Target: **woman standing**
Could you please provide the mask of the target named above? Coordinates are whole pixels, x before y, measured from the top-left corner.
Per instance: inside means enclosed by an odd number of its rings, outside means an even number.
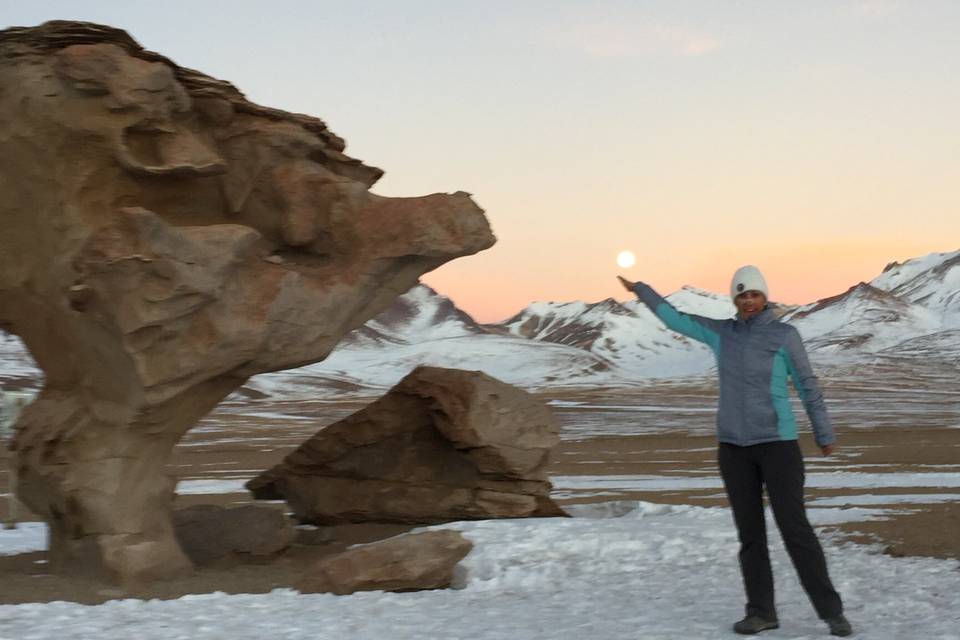
[[[842,600],[832,585],[821,545],[808,521],[804,504],[804,468],[786,382],[790,376],[813,426],[816,441],[824,456],[832,454],[836,441],[817,380],[812,371],[798,331],[792,326],[778,321],[767,305],[768,289],[762,274],[755,266],[745,266],[735,271],[730,292],[737,310],[736,318],[720,320],[679,312],[648,285],[618,277],[626,289],[633,292],[668,328],[708,345],[716,355],[720,392],[717,426],[719,466],[738,532],[740,547],[739,557],[747,599],[746,616],[732,627],[739,634],[752,634],[779,627],[774,601],[774,585],[768,551],[763,503],[764,486],[783,541],[813,606],[835,636],[849,636],[853,630],[843,614]]]

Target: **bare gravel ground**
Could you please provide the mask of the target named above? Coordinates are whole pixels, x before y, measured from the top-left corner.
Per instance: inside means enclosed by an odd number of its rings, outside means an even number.
[[[566,504],[628,500],[725,506],[726,499],[718,485],[690,489],[688,479],[717,480],[713,427],[716,387],[710,379],[659,382],[628,389],[559,390],[537,394],[552,405],[564,431],[549,471],[553,477],[611,478],[612,485],[600,491],[588,487],[558,490],[557,499]],[[839,439],[836,455],[822,458],[808,432],[800,434],[809,474],[836,474],[841,479],[857,474],[943,474],[960,479],[960,391],[954,386],[958,370],[952,365],[932,365],[905,377],[896,363],[837,372],[823,380]],[[365,406],[370,398],[339,401],[288,401],[237,399],[225,403],[190,432],[175,449],[169,472],[185,480],[243,480],[281,461],[284,455],[321,428]],[[125,595],[167,598],[212,591],[261,592],[290,584],[310,561],[351,544],[397,534],[403,527],[369,525],[331,528],[319,540],[304,538],[274,563],[207,568],[190,578],[125,592],[90,580],[49,574],[44,551],[0,558],[0,603],[65,600],[94,603]],[[880,519],[829,526],[856,542],[879,543],[891,554],[960,558],[960,486],[941,487],[931,486],[887,487],[828,486],[808,488],[808,503],[831,499],[832,506],[875,504],[883,509]],[[206,503],[235,505],[253,502],[246,492],[178,496],[177,507]],[[631,478],[677,479],[680,487],[636,488]],[[0,461],[0,494],[8,494],[7,458]],[[0,496],[0,513],[6,514],[8,496]],[[22,520],[37,519],[28,512],[21,512]]]

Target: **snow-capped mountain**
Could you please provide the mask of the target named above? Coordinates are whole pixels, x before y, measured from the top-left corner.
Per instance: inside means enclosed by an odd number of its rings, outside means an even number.
[[[872,286],[887,291],[900,298],[922,306],[940,315],[944,329],[960,329],[960,250],[954,252],[930,254],[926,256],[888,265],[880,276],[871,281]]]
[[[713,365],[713,358],[707,347],[667,330],[643,305],[634,301],[620,303],[610,298],[596,303],[574,302],[536,302],[502,323],[480,325],[445,297],[423,284],[416,286],[373,320],[346,337],[326,361],[294,370],[257,376],[248,383],[248,389],[267,394],[316,394],[318,385],[359,392],[391,386],[418,364],[480,370],[509,383],[530,388],[552,386],[623,385],[644,377],[665,377],[706,373]],[[727,297],[688,287],[667,298],[683,310],[713,317],[731,317],[735,309]]]
[[[559,342],[548,343],[512,334],[500,325],[481,325],[443,296],[420,283],[398,299],[386,310],[360,328],[348,334],[326,360],[297,369],[256,376],[247,383],[247,389],[270,395],[316,395],[319,387],[362,393],[373,392],[393,385],[416,366],[423,364],[444,367],[483,371],[506,382],[526,387],[557,385],[625,384],[626,378],[611,361],[576,344]]]
[[[512,334],[531,339],[570,345],[589,350],[593,348],[598,339],[602,339],[604,330],[617,322],[619,318],[632,317],[633,313],[611,298],[595,303],[587,303],[579,301],[565,303],[547,302],[533,302],[516,315],[499,324]]]
[[[866,283],[860,283],[842,294],[800,307],[784,316],[783,320],[796,326],[805,340],[809,351],[836,352],[855,350],[859,352],[874,352],[894,345],[912,337],[938,331],[941,323],[935,312]]]
[[[621,303],[609,298],[596,303],[573,302],[567,303],[541,302],[533,303],[500,325],[511,334],[539,341],[569,345],[592,352],[610,362],[630,376],[657,377],[705,373],[713,364],[712,355],[705,346],[668,330],[643,304],[636,300]],[[683,311],[716,318],[726,318],[733,316],[734,308],[729,298],[690,287],[686,287],[668,297],[669,301]]]
[[[802,306],[786,314],[783,319],[797,326],[811,350],[821,357],[858,355],[895,352],[900,345],[926,337],[907,349],[912,353],[919,344],[944,344],[944,340],[929,337],[944,331],[960,328],[960,251],[946,253],[935,253],[903,262],[889,264],[879,276],[868,283],[860,283],[841,294]]]
[[[395,300],[391,306],[379,315],[345,337],[341,345],[366,346],[413,343],[456,337],[489,333],[490,332],[457,307],[449,298],[440,295],[426,285],[420,284]]]
[[[484,371],[502,380],[528,388],[569,385],[625,385],[641,379],[707,373],[715,364],[707,347],[669,331],[638,300],[586,302],[534,302],[501,324],[480,324],[446,298],[424,285],[417,285],[374,319],[344,338],[327,360],[299,369],[257,376],[249,381],[245,392],[290,397],[338,393],[376,394],[420,364]],[[799,328],[812,355],[823,363],[857,362],[864,357],[924,358],[955,362],[960,356],[960,251],[934,254],[888,265],[878,277],[838,295],[795,308],[781,308],[783,319]],[[0,332],[0,383],[5,388],[39,387],[43,377],[18,339]],[[731,318],[736,310],[728,296],[686,286],[666,298],[681,311],[716,318]]]

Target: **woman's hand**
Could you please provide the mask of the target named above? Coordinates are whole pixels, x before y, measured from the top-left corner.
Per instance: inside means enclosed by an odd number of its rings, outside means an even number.
[[[623,277],[618,275],[617,277],[626,290],[632,292],[634,287],[637,284],[628,280]]]

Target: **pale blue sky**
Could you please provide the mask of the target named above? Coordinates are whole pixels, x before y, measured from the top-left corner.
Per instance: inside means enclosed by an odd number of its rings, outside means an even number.
[[[483,320],[501,319],[533,299],[571,300],[623,296],[614,281],[616,251],[632,248],[640,258],[627,275],[668,291],[686,283],[722,291],[733,268],[752,261],[768,272],[774,298],[803,303],[872,277],[890,260],[960,248],[960,38],[960,1],[636,2],[335,2],[57,2],[0,0],[0,26],[31,25],[51,19],[83,19],[127,29],[142,44],[184,65],[231,81],[257,103],[320,116],[349,143],[347,152],[388,172],[375,190],[388,196],[464,189],[486,209],[500,242],[486,253],[449,264],[425,279]]]

